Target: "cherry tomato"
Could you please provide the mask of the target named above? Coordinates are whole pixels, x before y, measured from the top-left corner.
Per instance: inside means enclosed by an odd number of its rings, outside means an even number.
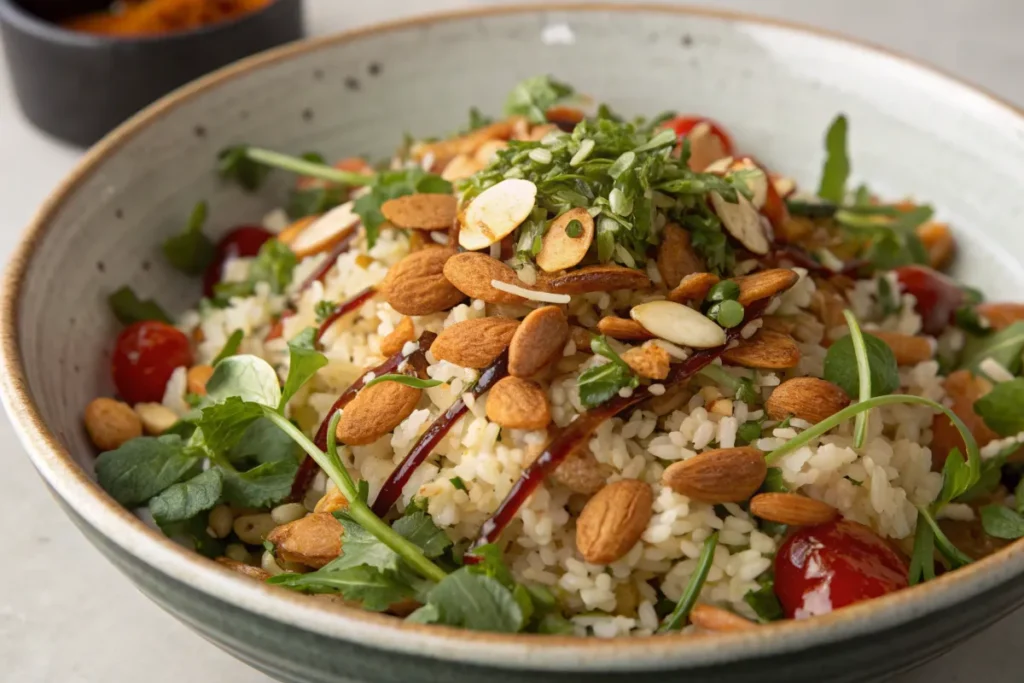
[[[922,329],[926,334],[935,335],[940,334],[952,320],[956,311],[964,302],[964,294],[956,282],[932,269],[924,266],[912,265],[896,268],[894,271],[902,290],[915,296],[917,313],[922,317]]]
[[[784,541],[775,558],[775,590],[787,618],[800,618],[823,614],[842,607],[897,591],[908,586],[908,568],[902,557],[880,537],[867,527],[849,520],[841,519],[826,524],[798,529]]]
[[[707,123],[711,130],[711,133],[717,137],[721,143],[728,157],[733,155],[733,145],[730,137],[721,126],[712,120],[704,117],[694,116],[679,116],[664,123],[663,126],[674,130],[679,138],[685,137],[693,128],[702,123]]]
[[[228,259],[234,257],[253,257],[258,253],[263,244],[273,237],[272,233],[262,227],[249,225],[236,228],[224,236],[217,244],[214,259],[204,274],[203,281],[204,295],[208,297],[212,296],[214,292],[214,286],[221,281],[224,262]]]
[[[112,359],[112,375],[119,394],[128,402],[132,404],[143,402],[160,402],[163,398],[165,386],[176,367],[191,366],[193,358],[188,338],[184,333],[170,325],[157,321],[141,321],[128,326],[118,335]]]

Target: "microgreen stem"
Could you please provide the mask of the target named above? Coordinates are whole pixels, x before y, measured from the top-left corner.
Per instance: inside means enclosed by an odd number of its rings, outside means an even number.
[[[349,473],[342,463],[338,453],[336,429],[342,415],[339,411],[335,411],[329,422],[327,437],[327,455],[336,466],[338,473],[346,480],[349,487],[353,492],[358,490],[355,482],[351,477]]]
[[[929,510],[923,506],[918,505],[917,508],[919,512],[918,523],[923,519],[927,524],[931,531],[933,536],[935,545],[943,556],[950,562],[954,569],[960,567],[970,564],[973,560],[957,549],[945,535]]]
[[[354,186],[361,186],[373,184],[376,180],[376,176],[337,169],[333,167],[265,149],[253,147],[248,147],[245,152],[248,158],[264,165],[290,171],[300,175],[317,178],[335,183]]]
[[[871,398],[872,393],[870,367],[865,342],[858,322],[851,310],[845,309],[843,313],[848,325],[858,369],[859,391],[858,401],[863,402]],[[863,447],[866,439],[868,424],[868,410],[857,414],[854,432],[854,447],[858,449]]]
[[[356,487],[351,477],[341,464],[339,459],[330,457],[316,446],[305,434],[282,415],[269,407],[265,407],[264,415],[287,434],[324,470],[346,498],[349,504],[347,514],[365,529],[398,554],[418,573],[425,578],[438,582],[446,577],[447,573],[427,558],[417,546],[400,535],[372,512],[365,502],[359,499]],[[334,430],[327,435],[329,440]]]
[[[658,630],[659,634],[681,629],[699,596],[713,563],[714,552],[718,542],[718,532],[716,531],[705,540],[701,553],[698,559],[697,568],[691,576],[675,608]]]

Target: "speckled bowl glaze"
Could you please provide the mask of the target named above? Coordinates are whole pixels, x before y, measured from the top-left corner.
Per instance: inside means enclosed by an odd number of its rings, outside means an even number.
[[[1024,602],[1024,545],[1018,543],[982,561],[931,583],[810,621],[781,623],[739,635],[607,640],[480,634],[410,624],[361,611],[329,607],[237,576],[173,544],[110,500],[92,481],[92,450],[80,425],[81,409],[91,397],[111,391],[107,360],[115,330],[104,296],[124,282],[181,310],[199,295],[198,286],[162,265],[157,245],[177,229],[196,199],[207,199],[213,209],[208,225],[219,231],[255,218],[281,201],[287,179],[279,175],[266,192],[250,196],[217,181],[214,156],[225,145],[247,141],[294,152],[317,149],[330,156],[389,154],[404,130],[423,135],[456,129],[472,104],[496,111],[513,82],[546,71],[630,114],[680,108],[725,121],[741,149],[749,150],[774,168],[812,183],[819,173],[822,132],[838,110],[851,116],[854,174],[882,193],[909,193],[933,200],[957,229],[961,275],[997,297],[1021,298],[1024,234],[1018,229],[1024,198],[1017,185],[1024,172],[1024,120],[1020,112],[977,90],[897,56],[802,28],[705,11],[631,5],[487,10],[400,22],[283,48],[223,70],[158,102],[101,142],[41,209],[7,272],[2,310],[3,400],[41,476],[82,531],[146,594],[209,640],[270,675],[292,682],[362,681],[621,682],[672,680],[729,682],[875,680],[933,657]]]

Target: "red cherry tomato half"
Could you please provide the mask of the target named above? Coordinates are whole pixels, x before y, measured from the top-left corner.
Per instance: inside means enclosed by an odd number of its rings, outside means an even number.
[[[203,282],[204,295],[208,297],[212,296],[214,292],[214,286],[221,281],[224,262],[229,258],[236,257],[251,257],[256,256],[263,244],[273,237],[272,233],[259,226],[240,226],[225,235],[218,243],[216,247],[215,258],[204,273]]]
[[[884,540],[866,526],[849,520],[841,519],[822,525],[798,529],[784,541],[775,558],[775,590],[787,618],[800,618],[824,614],[842,607],[897,591],[908,586],[908,567],[902,557]]]
[[[112,375],[119,394],[130,404],[161,401],[169,378],[177,367],[192,365],[193,358],[188,338],[184,333],[170,325],[157,321],[141,321],[128,326],[118,335],[112,359]]]
[[[730,137],[721,126],[712,120],[704,117],[694,116],[679,116],[664,123],[662,126],[673,129],[678,137],[682,138],[689,134],[691,130],[699,124],[706,123],[711,128],[711,133],[719,139],[726,153],[726,157],[734,154],[732,141]]]
[[[922,318],[922,329],[926,334],[935,335],[940,334],[952,320],[956,311],[964,302],[964,294],[956,282],[932,269],[924,266],[913,265],[900,267],[894,270],[902,291],[912,294],[916,300],[915,309]]]

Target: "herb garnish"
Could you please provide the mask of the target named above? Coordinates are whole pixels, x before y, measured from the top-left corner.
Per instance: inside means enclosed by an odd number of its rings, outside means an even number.
[[[575,92],[572,86],[557,81],[546,75],[541,75],[528,78],[516,85],[510,93],[505,104],[505,114],[510,115],[520,115],[525,117],[533,123],[546,123],[546,111],[573,96]]]
[[[198,275],[203,273],[214,258],[216,249],[212,241],[202,233],[202,229],[206,220],[208,211],[206,202],[202,201],[197,203],[194,207],[183,232],[164,241],[162,249],[166,259],[174,268],[191,275]]]
[[[632,370],[612,348],[604,336],[594,336],[591,341],[591,349],[597,355],[603,356],[611,361],[588,369],[579,375],[578,387],[581,403],[588,408],[595,407],[615,396],[624,388],[631,389],[638,386],[640,380]]]
[[[1024,432],[1024,378],[1017,378],[1010,381],[997,383],[990,392],[978,399],[973,406],[974,412],[983,418],[986,425],[1001,436],[1010,436]]]
[[[1000,331],[984,337],[971,337],[965,344],[962,354],[962,361],[959,367],[969,369],[974,374],[980,374],[980,365],[986,358],[991,358],[1007,369],[1012,374],[1016,375],[1020,373],[1022,366],[1022,353],[1024,353],[1024,321],[1016,321]]]
[[[233,297],[248,297],[254,295],[257,283],[266,282],[273,294],[282,294],[291,282],[294,269],[297,264],[297,257],[287,245],[275,239],[271,239],[264,243],[250,266],[248,279],[241,282],[221,282],[214,286],[214,301],[225,306]]]
[[[126,326],[136,322],[153,320],[167,323],[171,322],[170,318],[164,310],[152,299],[141,300],[130,287],[124,286],[108,296],[108,303],[117,320]]]
[[[872,397],[872,386],[871,367],[865,341],[856,317],[850,310],[846,309],[843,313],[849,328],[849,335],[853,349],[857,368],[858,390],[857,400],[863,402]],[[866,438],[868,423],[868,410],[858,414],[855,419],[854,442],[854,447],[859,449],[863,447]],[[895,365],[895,359],[893,355],[893,363]]]
[[[321,300],[316,303],[314,307],[315,319],[319,325],[332,316],[337,309],[337,302],[329,300]]]
[[[236,354],[244,337],[244,332],[240,329],[235,329],[229,337],[224,346],[213,360],[210,365],[215,367],[218,363],[226,358]]]
[[[827,155],[824,164],[818,194],[823,199],[838,204],[844,203],[846,191],[845,187],[850,171],[850,165],[847,149],[847,118],[843,115],[839,115],[834,119],[827,132],[825,143]]]
[[[859,399],[861,395],[860,386],[860,368],[851,332],[838,340],[829,347],[824,364],[824,378],[843,389],[851,398]],[[862,333],[864,350],[870,377],[870,392],[872,396],[880,396],[891,393],[899,388],[898,368],[893,352],[885,342],[869,333]]]
[[[698,598],[712,566],[716,547],[718,542],[718,532],[714,531],[705,541],[694,572],[691,576],[674,610],[663,622],[657,633],[665,633],[682,628]]]
[[[750,378],[737,376],[725,370],[721,365],[712,363],[701,369],[697,374],[705,377],[733,393],[734,399],[753,405],[759,404],[762,397]]]

